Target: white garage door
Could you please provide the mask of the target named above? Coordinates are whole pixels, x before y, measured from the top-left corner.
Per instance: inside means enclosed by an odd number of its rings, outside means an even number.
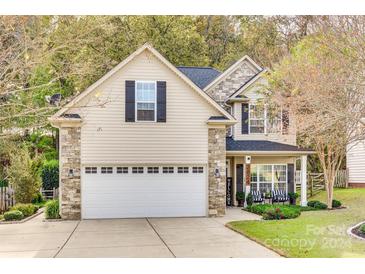
[[[146,217],[174,217],[197,216],[205,216],[207,211],[207,193],[206,168],[202,166],[189,166],[184,166],[117,166],[88,166],[83,168],[82,181],[82,218],[86,219],[101,218],[123,218]]]

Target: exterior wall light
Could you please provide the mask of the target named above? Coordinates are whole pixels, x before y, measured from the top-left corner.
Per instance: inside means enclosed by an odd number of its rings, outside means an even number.
[[[215,176],[216,178],[220,178],[220,172],[218,167],[216,167],[215,170]]]

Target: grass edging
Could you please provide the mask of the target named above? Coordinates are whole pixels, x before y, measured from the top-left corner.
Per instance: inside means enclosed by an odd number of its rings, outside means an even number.
[[[347,233],[348,235],[357,239],[365,241],[365,238],[359,236],[352,232],[355,228],[359,227],[363,224],[365,224],[365,221],[363,221],[347,229]]]
[[[270,246],[265,244],[257,239],[249,235],[248,235],[241,231],[231,226],[230,223],[226,223],[225,226],[235,232],[246,237],[251,240],[272,251],[276,253],[282,257],[287,258],[289,257],[283,252],[281,250],[275,249],[274,248]]]
[[[38,216],[44,212],[44,208],[40,208],[37,212],[30,216],[21,220],[17,221],[4,221],[6,220],[0,221],[0,225],[13,224],[17,224],[24,223]]]

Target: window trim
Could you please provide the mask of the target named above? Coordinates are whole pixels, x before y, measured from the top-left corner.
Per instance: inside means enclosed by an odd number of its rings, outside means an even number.
[[[135,122],[142,123],[153,123],[157,122],[157,81],[145,80],[137,80],[139,81],[135,81]],[[138,101],[137,96],[137,84],[139,83],[154,83],[155,90],[154,107],[155,105],[154,112],[154,120],[149,121],[143,120],[138,120],[138,106],[137,108],[138,103],[152,103],[150,102]]]
[[[280,128],[279,132],[273,133],[268,132],[268,124],[269,120],[267,108],[267,104],[264,104],[264,110],[263,108],[264,114],[264,119],[263,117],[264,125],[264,132],[262,133],[252,133],[251,130],[251,106],[256,106],[259,104],[255,103],[249,103],[248,112],[248,134],[256,135],[260,135],[265,134],[263,135],[274,134],[278,134],[282,135],[283,130],[282,113],[283,109],[281,107],[280,110],[280,124],[279,128]],[[258,120],[260,119],[256,119],[254,120]]]
[[[190,171],[190,167],[188,166],[177,166],[177,174],[187,174],[191,173]],[[182,170],[182,172],[179,172],[179,168],[183,169]],[[185,172],[186,170],[187,168],[187,172]]]
[[[158,166],[147,166],[147,174],[160,174],[160,167]],[[156,170],[157,168],[157,172],[155,172]]]
[[[84,173],[87,174],[97,174],[98,172],[98,167],[94,166],[88,166],[84,167]],[[88,169],[90,172],[87,172]],[[94,171],[96,172],[93,172]]]
[[[271,191],[273,191],[275,183],[274,178],[274,166],[285,166],[286,168],[286,175],[285,190],[287,194],[288,192],[288,163],[274,163],[276,164],[268,163],[263,163],[261,164],[252,164],[251,167],[252,169],[252,165],[260,166],[261,165],[270,165],[271,167],[271,176],[272,174],[271,183]],[[255,182],[251,180],[251,174],[250,177],[250,185],[253,183],[257,184],[257,189],[259,190],[260,183],[264,183],[259,181],[259,172],[257,172],[257,181],[255,181]]]
[[[129,167],[127,166],[117,166],[116,169],[116,174],[129,174]],[[125,171],[127,172],[124,172]]]
[[[132,166],[131,174],[145,174],[145,166]],[[135,168],[137,172],[133,172],[133,169]],[[141,168],[142,168],[142,172],[139,172]]]
[[[113,174],[114,172],[114,167],[112,166],[101,166],[100,169],[100,174]],[[103,172],[103,168],[105,171],[106,172]],[[112,172],[109,172],[110,171]]]
[[[194,174],[203,174],[204,172],[204,166],[192,166],[192,170],[191,173]],[[194,173],[194,169],[196,169],[195,171]]]
[[[162,166],[162,174],[174,174],[175,172],[175,167],[173,166]],[[172,171],[172,172],[169,171],[173,170]]]

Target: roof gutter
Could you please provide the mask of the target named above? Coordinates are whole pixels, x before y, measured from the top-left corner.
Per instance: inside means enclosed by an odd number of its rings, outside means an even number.
[[[210,125],[233,125],[237,123],[237,120],[230,120],[226,119],[228,120],[207,120],[207,124]]]
[[[51,124],[52,126],[57,128],[66,127],[77,127],[81,126],[82,122],[82,119],[80,118],[68,118],[62,117],[54,118],[56,117],[52,117],[48,118],[48,120]]]
[[[294,156],[305,155],[314,154],[317,152],[313,151],[226,151],[226,155],[238,156],[241,155],[256,155],[261,156],[259,155],[266,156],[278,156],[276,155],[285,156]]]

